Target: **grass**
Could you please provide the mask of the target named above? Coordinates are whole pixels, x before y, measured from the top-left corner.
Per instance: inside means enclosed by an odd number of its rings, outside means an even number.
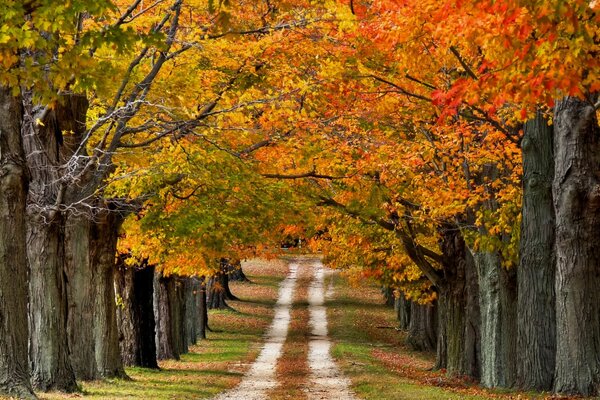
[[[334,275],[329,278],[334,280],[335,288],[335,297],[327,302],[330,335],[334,343],[332,354],[343,371],[352,380],[352,388],[360,398],[385,400],[398,399],[422,400],[453,399],[488,399],[492,398],[511,399],[538,399],[559,398],[540,394],[483,389],[474,383],[456,378],[448,378],[441,372],[432,370],[435,354],[412,352],[404,343],[405,333],[396,330],[397,323],[393,310],[383,304],[383,298],[379,289],[374,287],[351,288],[346,281],[338,276]]]
[[[231,287],[234,294],[244,301],[229,302],[235,311],[210,311],[209,323],[214,332],[208,332],[208,339],[200,342],[191,348],[189,353],[182,356],[180,360],[167,360],[160,363],[161,370],[154,370],[139,368],[127,368],[126,372],[132,380],[109,380],[90,382],[82,382],[82,393],[69,394],[59,393],[39,393],[40,398],[49,400],[71,398],[110,399],[154,399],[158,400],[175,399],[195,399],[208,398],[237,385],[250,364],[257,357],[262,341],[262,336],[271,322],[279,284],[287,275],[287,263],[276,260],[267,262],[262,260],[254,260],[244,264],[244,271],[252,283],[231,282]]]
[[[311,273],[311,268],[299,268],[291,313],[291,318],[287,337],[282,350],[282,354],[277,364],[276,377],[277,375],[278,386],[268,392],[268,398],[272,400],[284,400],[288,399],[301,400],[306,398],[305,386],[309,378],[309,369],[307,357],[310,328],[308,323],[309,317],[307,298],[307,292],[308,286],[312,278]]]

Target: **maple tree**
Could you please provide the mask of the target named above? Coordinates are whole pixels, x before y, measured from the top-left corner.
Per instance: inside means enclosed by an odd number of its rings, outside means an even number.
[[[0,264],[1,269],[20,271],[18,284],[0,287],[7,315],[23,316],[27,311],[27,273],[30,269],[31,359],[34,386],[40,389],[76,390],[75,380],[125,375],[119,355],[112,281],[116,249],[129,255],[127,263],[155,265],[161,276],[206,277],[219,273],[221,259],[273,254],[284,236],[302,236],[357,283],[370,277],[416,303],[436,304],[438,315],[437,368],[480,379],[483,386],[511,386],[585,395],[596,393],[600,355],[589,351],[599,339],[595,268],[597,207],[596,146],[598,95],[598,3],[580,0],[525,1],[391,0],[338,2],[280,1],[247,2],[184,0],[145,2],[138,0],[53,2],[38,0],[4,4],[0,37],[0,83],[4,114],[2,131],[3,201],[16,217],[6,223],[4,254],[15,254],[14,264]],[[28,379],[24,323],[7,319],[3,335],[20,343],[0,358],[6,393],[32,397]],[[573,325],[577,312],[586,317]]]

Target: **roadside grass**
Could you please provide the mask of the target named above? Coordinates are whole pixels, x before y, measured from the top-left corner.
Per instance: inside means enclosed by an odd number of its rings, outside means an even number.
[[[383,304],[383,298],[379,288],[370,286],[355,288],[350,286],[345,279],[334,273],[328,278],[335,288],[333,298],[327,300],[330,337],[334,343],[332,354],[343,371],[352,380],[352,388],[360,398],[381,400],[402,399],[414,400],[461,399],[548,399],[562,398],[538,393],[521,393],[506,391],[483,389],[476,384],[457,378],[447,378],[443,372],[430,370],[434,364],[435,354],[411,351],[404,343],[405,333],[395,329],[397,322],[393,310]]]
[[[213,332],[207,332],[208,338],[191,347],[189,353],[182,355],[180,360],[167,360],[160,363],[161,370],[155,370],[140,368],[127,368],[126,372],[132,380],[107,380],[81,383],[82,393],[69,394],[59,393],[39,393],[40,399],[90,398],[95,399],[154,399],[158,400],[175,399],[195,399],[208,398],[236,386],[252,362],[257,356],[263,341],[262,336],[271,322],[280,283],[288,273],[287,263],[281,260],[252,260],[243,264],[244,271],[251,283],[231,282],[232,292],[242,300],[228,302],[234,310],[218,311],[210,311],[209,324]]]

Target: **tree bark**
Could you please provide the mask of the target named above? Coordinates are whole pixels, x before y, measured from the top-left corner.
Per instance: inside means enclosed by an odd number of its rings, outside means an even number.
[[[437,332],[436,309],[436,305],[422,305],[412,302],[411,303],[411,319],[408,329],[407,342],[415,351],[432,351],[436,349]]]
[[[171,316],[171,324],[172,336],[174,340],[174,346],[179,356],[188,352],[188,348],[186,340],[186,322],[185,324],[186,310],[185,287],[184,279],[179,277],[173,277],[171,281],[172,283],[169,288],[169,304]]]
[[[108,204],[102,204],[99,211],[95,215],[91,225],[90,242],[91,253],[90,258],[95,277],[94,281],[95,291],[94,324],[95,356],[98,376],[104,378],[125,378],[126,376],[120,355],[118,330],[117,326],[114,284],[114,273],[116,266],[116,249],[119,229],[123,219],[118,213],[113,211]]]
[[[552,386],[555,364],[556,345],[555,300],[555,255],[554,250],[555,228],[555,219],[552,192],[552,183],[554,175],[553,131],[540,111],[536,117],[525,124],[522,143],[523,165],[523,199],[520,250],[520,261],[518,269],[518,296],[517,383],[519,387],[528,390],[550,390]]]
[[[247,282],[251,282],[250,281],[246,276],[242,268],[241,262],[239,261],[235,261],[228,264],[229,281]]]
[[[119,305],[117,311],[121,357],[125,365],[157,369],[155,335],[155,323],[153,309],[153,287],[154,267],[143,262],[137,267],[125,267],[124,263],[120,261],[115,281],[119,299]]]
[[[208,297],[207,302],[208,309],[229,309],[230,307],[225,300],[238,300],[231,292],[229,286],[229,282],[227,270],[227,263],[223,258],[220,262],[220,266],[219,271],[209,278],[207,286]]]
[[[479,295],[481,318],[481,384],[486,387],[511,387],[515,384],[516,372],[516,330],[516,270],[507,270],[501,266],[500,254],[493,252],[474,252],[473,256],[478,273],[479,281]]]
[[[389,307],[394,307],[395,303],[395,300],[394,291],[391,287],[387,286],[383,286],[382,288],[382,292],[385,300],[385,305]]]
[[[207,300],[206,285],[206,281],[205,277],[201,277],[199,284],[198,309],[198,316],[199,314],[198,323],[198,338],[202,339],[206,339],[206,331],[209,329],[208,324],[208,313]]]
[[[395,300],[394,306],[397,316],[399,323],[399,329],[406,330],[408,329],[410,322],[410,318],[411,302],[406,299],[403,293],[400,294]]]
[[[185,325],[185,340],[187,347],[196,344],[197,338],[198,315],[197,300],[199,285],[197,278],[192,277],[184,278],[185,304],[185,317],[184,321]]]
[[[154,312],[156,324],[156,336],[157,360],[170,359],[178,359],[179,355],[175,351],[173,347],[173,340],[171,336],[171,326],[168,290],[169,278],[162,277],[160,273],[155,273],[154,282]]]
[[[65,270],[67,278],[68,318],[67,324],[68,340],[71,356],[71,361],[76,378],[82,380],[93,380],[97,378],[97,373],[94,347],[94,317],[95,299],[93,286],[94,272],[90,262],[90,247],[89,236],[91,228],[89,218],[83,215],[70,215],[67,220],[65,228]]]
[[[74,372],[71,365],[67,337],[67,304],[65,279],[63,271],[63,222],[59,219],[45,219],[43,215],[34,216],[30,214],[28,228],[28,258],[31,271],[30,290],[30,355],[32,366],[32,385],[40,391],[56,390],[70,392],[77,390]]]
[[[28,176],[21,136],[21,121],[23,113],[21,99],[13,96],[8,88],[0,87],[0,395],[31,399],[35,398],[29,380],[28,346],[27,342],[29,338],[27,316],[28,292],[28,273],[26,243],[26,224],[25,219],[28,184]]]
[[[556,299],[556,358],[554,390],[559,393],[590,395],[598,395],[600,386],[600,290],[600,251],[598,247],[600,240],[600,186],[598,174],[600,170],[600,132],[594,106],[590,103],[576,98],[567,97],[556,103],[554,118],[554,135],[555,172],[553,184],[553,191],[556,220],[556,259],[557,265],[555,281]]]
[[[156,325],[156,337],[157,359],[179,359],[181,354],[187,352],[187,346],[185,342],[185,327],[183,322],[185,317],[184,292],[182,283],[174,276],[164,277],[159,277],[156,273],[155,283],[155,287],[159,289],[155,291],[154,306]]]
[[[73,188],[66,185],[62,163],[71,156],[72,150],[63,136],[63,132],[70,131],[79,136],[85,128],[85,116],[89,105],[85,96],[65,95],[51,109],[33,105],[31,92],[24,95],[24,113],[22,134],[24,147],[31,176],[27,210],[28,216],[28,256],[31,273],[30,282],[30,358],[32,366],[32,385],[41,390],[57,390],[69,392],[77,389],[68,349],[66,278],[64,260],[64,229],[65,217],[61,208],[65,203],[64,199],[67,191]]]
[[[479,325],[480,315],[479,311],[477,275],[473,260],[468,251],[459,230],[454,226],[446,226],[441,230],[442,238],[441,245],[444,258],[444,283],[438,290],[438,318],[439,322],[438,333],[436,368],[440,369],[445,368],[449,375],[469,376],[478,379],[480,375],[480,334]]]

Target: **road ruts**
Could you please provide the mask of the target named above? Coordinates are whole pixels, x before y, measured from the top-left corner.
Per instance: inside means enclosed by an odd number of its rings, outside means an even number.
[[[330,355],[331,343],[328,337],[327,318],[325,303],[325,294],[324,281],[325,269],[320,261],[316,261],[313,265],[313,279],[308,290],[308,299],[311,331],[312,336],[309,342],[308,362],[311,373],[306,391],[308,400],[323,400],[327,399],[344,400],[357,400],[355,395],[349,388],[350,382],[340,371]],[[331,287],[327,293],[330,295]]]
[[[216,400],[262,400],[267,399],[266,392],[275,387],[278,383],[275,375],[277,362],[281,355],[283,345],[286,339],[290,322],[290,314],[292,302],[296,281],[298,267],[298,263],[290,263],[290,270],[288,275],[285,280],[281,283],[278,295],[273,321],[268,330],[265,336],[265,342],[259,355],[242,381],[235,389],[224,393],[214,398]]]

